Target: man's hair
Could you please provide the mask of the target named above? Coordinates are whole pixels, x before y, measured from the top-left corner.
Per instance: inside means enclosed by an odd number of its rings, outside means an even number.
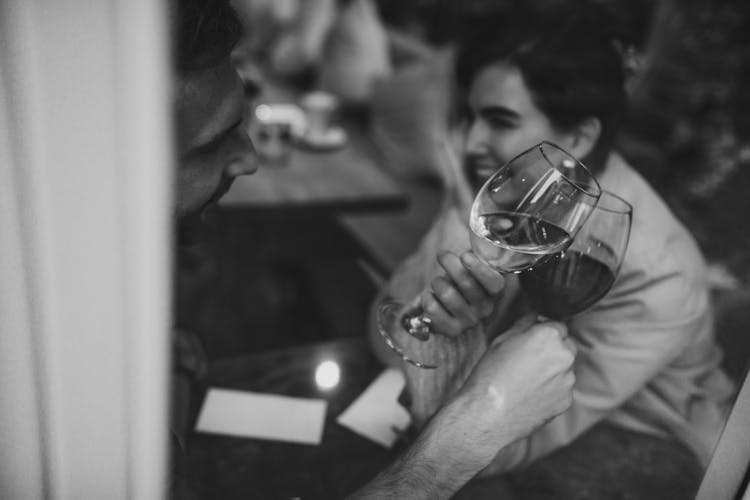
[[[584,160],[593,171],[602,170],[627,107],[627,98],[624,86],[625,75],[621,53],[624,42],[624,32],[603,9],[584,0],[540,2],[536,8],[531,1],[517,1],[500,19],[488,19],[485,26],[479,26],[461,42],[456,65],[456,78],[460,88],[466,92],[479,72],[492,64],[506,62],[519,69],[536,106],[548,117],[554,126],[562,130],[570,130],[588,117],[597,117],[601,123],[601,134],[591,153]]]
[[[236,13],[230,5],[228,0],[170,0],[173,36],[173,60],[178,74],[184,74],[213,67],[230,56],[232,50],[241,37],[243,29]]]

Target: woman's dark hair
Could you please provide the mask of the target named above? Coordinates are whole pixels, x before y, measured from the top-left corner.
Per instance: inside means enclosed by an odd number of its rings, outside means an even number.
[[[182,74],[213,67],[229,56],[242,35],[243,27],[235,12],[227,0],[170,0],[173,37],[173,59],[177,71]]]
[[[593,171],[602,170],[627,107],[627,98],[624,86],[625,74],[621,54],[624,43],[624,33],[601,7],[578,0],[574,2],[557,1],[540,3],[536,8],[527,1],[518,2],[500,19],[487,19],[484,26],[478,26],[461,42],[456,65],[456,78],[460,89],[466,92],[479,72],[486,67],[499,62],[506,62],[519,69],[536,105],[550,120],[554,126],[562,130],[571,129],[588,117],[597,117],[601,123],[601,134],[592,152],[584,160]]]

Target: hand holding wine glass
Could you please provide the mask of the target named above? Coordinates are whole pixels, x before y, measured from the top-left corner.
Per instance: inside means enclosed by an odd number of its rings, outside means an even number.
[[[431,281],[430,286],[423,291],[420,298],[420,307],[431,321],[430,328],[432,333],[456,337],[468,329],[475,326],[491,314],[505,286],[505,279],[503,275],[486,264],[470,251],[466,251],[459,256],[451,252],[440,253],[437,259],[443,273]]]
[[[598,183],[584,165],[560,148],[548,142],[543,142],[520,154],[491,176],[480,190],[474,201],[470,215],[471,243],[474,252],[486,265],[499,272],[518,272],[533,266],[547,256],[557,254],[568,246],[595,206],[600,195]],[[395,338],[404,334],[423,340],[430,339],[432,318],[414,301],[409,307],[398,301],[386,298],[378,308],[378,329],[387,344],[406,361],[421,368],[436,368],[438,359],[414,359],[406,354]]]

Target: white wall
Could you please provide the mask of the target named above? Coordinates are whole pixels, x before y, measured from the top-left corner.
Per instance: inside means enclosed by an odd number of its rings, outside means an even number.
[[[141,0],[5,0],[0,6],[0,318],[0,499],[37,498],[81,499],[158,498],[164,494],[169,306],[170,111],[164,3]]]

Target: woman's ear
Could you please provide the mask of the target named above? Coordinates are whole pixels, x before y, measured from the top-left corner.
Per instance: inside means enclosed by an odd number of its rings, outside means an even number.
[[[595,117],[588,117],[579,124],[574,131],[572,144],[569,152],[577,158],[582,159],[586,157],[594,148],[601,134],[601,123],[599,119]]]

